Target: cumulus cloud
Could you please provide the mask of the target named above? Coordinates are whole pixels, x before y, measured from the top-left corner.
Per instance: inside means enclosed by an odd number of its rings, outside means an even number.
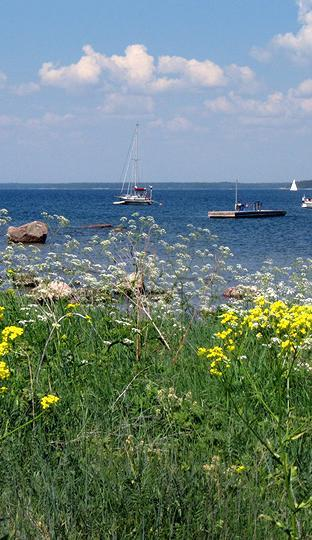
[[[289,90],[285,93],[279,92],[274,92],[261,99],[246,99],[234,92],[209,100],[205,100],[204,105],[206,111],[213,114],[232,115],[241,121],[246,122],[246,121],[256,123],[258,118],[262,125],[269,124],[273,120],[282,124],[285,120],[290,121],[304,120],[308,115],[312,114],[312,80],[309,79],[304,81],[295,88]]]
[[[67,88],[78,85],[86,85],[98,83],[103,66],[103,61],[105,57],[99,53],[96,53],[90,45],[84,45],[83,50],[84,54],[76,64],[72,64],[68,66],[58,67],[51,62],[47,62],[43,64],[39,71],[39,76],[42,84]]]
[[[148,54],[145,46],[138,44],[130,45],[126,48],[124,56],[114,55],[110,57],[104,57],[103,62],[104,68],[110,72],[110,75],[117,79],[125,81],[131,86],[142,86],[148,84],[153,80],[155,71],[154,58]]]
[[[299,96],[304,96],[311,95],[312,97],[312,79],[307,79],[303,81],[302,81],[295,90],[295,94]]]
[[[293,59],[298,60],[312,60],[312,0],[297,0],[296,2],[298,6],[298,20],[300,27],[297,33],[287,32],[284,34],[277,34],[272,40],[267,51],[268,54],[275,50],[283,50],[290,54]],[[254,57],[257,54],[256,49],[254,49]]]
[[[200,61],[196,59],[188,59],[178,56],[161,56],[157,58],[149,54],[145,46],[141,44],[132,44],[127,47],[123,55],[114,54],[110,56],[97,52],[89,44],[83,47],[83,54],[78,62],[65,66],[58,66],[50,62],[44,63],[39,71],[39,76],[42,84],[67,88],[98,84],[102,78],[116,89],[139,91],[151,94],[175,90],[176,89],[191,90],[195,88],[203,88],[207,89],[221,87],[231,83],[235,84],[239,83],[245,85],[254,83],[255,76],[252,70],[247,66],[240,66],[232,64],[224,69],[209,59]]]
[[[222,68],[210,60],[199,61],[194,59],[188,60],[182,57],[174,56],[162,56],[159,58],[158,69],[161,74],[176,74],[181,76],[184,81],[196,86],[211,87],[222,86],[226,84],[226,78]]]

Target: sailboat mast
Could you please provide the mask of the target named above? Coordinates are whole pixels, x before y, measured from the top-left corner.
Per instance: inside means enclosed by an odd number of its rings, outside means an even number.
[[[138,162],[139,158],[138,151],[139,153],[138,140],[139,125],[137,122],[136,126],[135,137],[135,146],[134,165],[134,185],[137,186],[138,184]]]
[[[237,209],[238,199],[238,179],[236,179],[235,190],[235,210]]]

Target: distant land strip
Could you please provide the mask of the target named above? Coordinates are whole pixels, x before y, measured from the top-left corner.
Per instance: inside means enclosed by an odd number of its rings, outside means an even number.
[[[120,191],[120,183],[114,182],[38,182],[0,182],[0,190],[29,189],[102,189]],[[152,182],[153,186],[160,189],[188,190],[201,189],[235,189],[235,182],[231,181],[211,182],[203,182],[199,181],[185,182],[163,181],[165,182]],[[239,189],[290,189],[291,181],[286,182],[239,182]],[[312,189],[312,180],[296,180],[298,189]]]

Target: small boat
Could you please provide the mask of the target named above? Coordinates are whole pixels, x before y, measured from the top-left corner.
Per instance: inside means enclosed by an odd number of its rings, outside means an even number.
[[[312,208],[312,197],[306,197],[305,194],[302,198],[302,202],[301,207],[304,208]]]
[[[121,200],[113,202],[114,205],[126,204],[139,205],[150,205],[153,203],[152,196],[152,186],[146,187],[139,185],[139,146],[138,142],[139,130],[139,124],[137,123],[133,137],[130,146],[127,158],[122,175],[122,181],[121,194],[116,196]]]
[[[251,204],[242,203],[238,201],[238,182],[236,181],[235,197],[235,201],[234,210],[218,211],[212,211],[208,212],[208,218],[216,218],[223,219],[230,218],[234,219],[249,218],[257,218],[274,217],[285,216],[287,212],[284,210],[280,210],[262,209],[262,201],[256,201]]]
[[[297,191],[298,189],[295,178],[292,182],[291,186],[290,187],[290,191]]]

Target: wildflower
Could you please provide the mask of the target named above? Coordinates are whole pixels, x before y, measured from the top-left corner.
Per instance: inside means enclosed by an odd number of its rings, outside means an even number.
[[[16,326],[6,326],[2,331],[3,340],[5,341],[9,340],[13,341],[14,340],[19,336],[20,336],[24,333],[24,329]]]
[[[60,398],[54,395],[50,394],[44,396],[40,401],[43,411],[44,410],[48,408],[52,405],[56,404],[59,400]]]
[[[6,362],[2,361],[0,361],[0,380],[4,380],[10,377],[10,372],[7,366]]]
[[[3,394],[9,389],[5,386],[1,386],[0,389],[0,394]]]
[[[9,345],[7,341],[4,341],[0,342],[0,356],[3,356],[8,353],[10,349]]]
[[[68,303],[66,307],[66,309],[75,309],[79,307],[80,305],[80,303]]]
[[[240,466],[236,466],[234,469],[234,472],[238,474],[240,474],[246,470],[246,467],[243,465],[238,465]]]
[[[199,348],[198,352],[199,355],[205,355],[208,360],[210,360],[210,366],[209,370],[212,375],[222,376],[221,366],[229,367],[229,360],[221,347],[217,346],[208,349]]]

